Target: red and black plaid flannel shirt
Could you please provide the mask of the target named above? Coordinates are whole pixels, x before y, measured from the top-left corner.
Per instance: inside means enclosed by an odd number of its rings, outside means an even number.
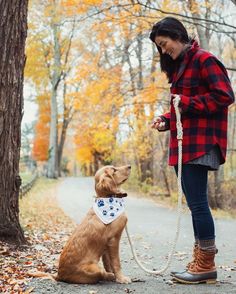
[[[221,62],[212,54],[200,48],[196,40],[186,53],[178,72],[173,79],[171,87],[171,94],[180,94],[181,98],[180,107],[182,111],[181,117],[183,128],[183,164],[205,154],[215,145],[219,146],[221,153],[220,163],[225,163],[227,143],[227,122],[228,106],[234,102],[234,94],[225,68]],[[177,165],[178,161],[178,142],[176,136],[176,117],[171,97],[171,101],[170,112],[162,116],[169,122],[170,136],[169,165]]]

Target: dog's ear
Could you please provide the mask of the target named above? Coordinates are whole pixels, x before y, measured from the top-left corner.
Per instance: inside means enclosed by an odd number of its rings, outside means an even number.
[[[115,169],[110,168],[112,169],[107,169],[104,171],[105,175],[111,178],[113,178],[114,170]]]
[[[112,174],[112,170],[105,170],[103,174],[101,175],[99,180],[95,187],[96,191],[98,195],[111,194],[116,194],[118,191],[113,178]]]
[[[107,178],[107,173],[105,172],[100,176],[99,180],[96,185],[95,188],[98,195],[104,195],[107,191],[107,189],[108,191],[110,186],[110,182]]]

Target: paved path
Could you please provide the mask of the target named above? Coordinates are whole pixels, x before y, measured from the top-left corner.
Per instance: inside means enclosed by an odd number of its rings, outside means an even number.
[[[137,282],[127,285],[122,285],[114,283],[101,283],[97,285],[71,285],[64,283],[56,283],[46,280],[34,280],[31,285],[35,287],[35,293],[61,293],[70,294],[74,293],[89,294],[132,293],[139,294],[163,294],[167,293],[192,294],[236,294],[236,220],[232,220],[216,219],[217,246],[219,250],[216,260],[218,268],[218,283],[215,285],[190,285],[170,284],[169,268],[165,276],[151,276],[142,271],[136,264],[132,256],[125,232],[123,234],[121,242],[121,261],[124,274],[129,276]],[[166,262],[166,257],[170,249],[170,245],[174,238],[176,227],[177,214],[175,209],[169,209],[162,207],[150,200],[142,198],[136,198],[129,195],[126,201],[126,209],[128,217],[128,228],[138,255],[146,267],[153,269],[159,269],[163,268]],[[79,223],[86,213],[92,204],[94,193],[94,185],[93,178],[84,178],[66,178],[59,187],[57,196],[59,204],[64,210],[66,214]],[[171,265],[171,269],[183,269],[185,265],[191,258],[191,249],[193,241],[189,214],[185,213],[182,217],[181,222],[181,232],[176,248],[176,252]]]

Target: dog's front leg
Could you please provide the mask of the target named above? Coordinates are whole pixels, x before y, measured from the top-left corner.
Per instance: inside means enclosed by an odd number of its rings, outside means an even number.
[[[107,272],[113,272],[113,271],[110,260],[109,252],[110,251],[106,250],[103,255],[102,258],[103,263],[104,267]]]
[[[110,262],[112,269],[113,273],[115,274],[116,282],[126,284],[131,283],[131,279],[128,277],[124,276],[122,272],[121,271],[121,267],[119,253],[119,246],[121,235],[114,237],[110,240],[108,250],[109,252]]]

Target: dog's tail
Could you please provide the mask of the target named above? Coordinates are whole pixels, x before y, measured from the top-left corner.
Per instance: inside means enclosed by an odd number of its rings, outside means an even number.
[[[46,279],[51,279],[49,280],[57,281],[58,279],[58,278],[57,274],[53,274],[55,275],[49,273],[38,271],[31,272],[33,271],[29,272],[28,271],[28,275],[31,277]]]

